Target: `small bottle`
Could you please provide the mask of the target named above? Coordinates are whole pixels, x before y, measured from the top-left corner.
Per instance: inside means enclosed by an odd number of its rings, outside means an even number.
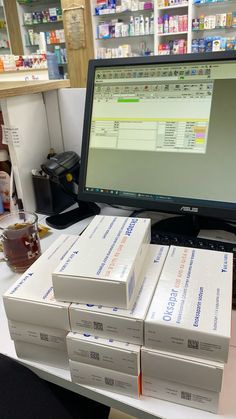
[[[154,14],[152,13],[150,17],[150,32],[149,30],[150,34],[154,34]]]
[[[144,24],[144,18],[142,14],[140,17],[140,19],[139,34],[142,35],[146,34],[145,33]]]
[[[130,17],[129,28],[129,36],[134,36],[134,20],[133,16]]]
[[[5,150],[0,150],[0,193],[3,204],[4,211],[5,210],[10,210],[10,182],[11,168],[11,164],[9,160],[8,152]]]
[[[149,29],[150,31],[149,26],[149,17],[147,17],[149,16],[145,17],[145,35],[149,35]]]

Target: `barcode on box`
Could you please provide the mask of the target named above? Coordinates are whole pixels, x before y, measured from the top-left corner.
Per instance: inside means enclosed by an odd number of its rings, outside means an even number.
[[[44,341],[49,341],[49,337],[48,334],[40,333],[40,339]]]
[[[99,358],[99,353],[91,351],[90,354],[90,358],[94,359],[99,361],[100,357]]]
[[[92,323],[94,324],[94,330],[98,330],[103,331],[103,323],[97,322]]]
[[[190,339],[188,339],[188,348],[195,349],[199,349],[199,341]]]
[[[110,385],[108,386],[113,386],[114,384],[114,379],[106,377],[105,378],[105,384]]]
[[[191,400],[191,393],[183,391],[181,391],[181,398],[187,400]]]

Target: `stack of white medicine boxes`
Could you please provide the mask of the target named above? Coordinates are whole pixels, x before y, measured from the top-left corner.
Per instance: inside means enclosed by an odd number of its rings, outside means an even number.
[[[68,360],[66,344],[66,336],[70,329],[69,317],[68,313],[70,304],[66,302],[55,301],[52,284],[52,272],[60,262],[66,259],[67,253],[77,240],[78,236],[61,235],[40,257],[15,283],[4,295],[3,298],[5,309],[8,320],[10,335],[13,340],[18,357],[27,359],[33,361],[43,362],[50,365],[68,368]]]
[[[180,247],[171,246],[151,304],[145,322],[145,345],[142,349],[141,359],[142,369],[142,394],[205,410],[216,413],[221,389],[224,365],[228,357],[230,335],[232,292],[232,254],[228,253]]]
[[[124,217],[96,216],[80,238],[70,250],[65,261],[60,264],[53,273],[53,282],[55,297],[60,300],[74,302],[69,309],[71,328],[72,332],[67,335],[67,345],[72,381],[136,397],[140,395],[140,352],[144,337],[144,320],[149,306],[169,247],[150,245],[150,220]]]

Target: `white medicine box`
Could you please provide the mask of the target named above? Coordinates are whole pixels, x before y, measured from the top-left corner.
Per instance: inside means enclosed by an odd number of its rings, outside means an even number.
[[[171,246],[145,321],[145,346],[154,349],[174,352],[191,356],[214,360],[227,363],[231,330],[233,255],[229,253],[199,249]]]
[[[55,296],[58,300],[73,302],[96,304],[101,304],[107,306],[114,306],[128,309],[132,305],[138,285],[139,274],[141,270],[148,248],[150,241],[150,219],[141,219],[129,217],[122,217],[106,216],[96,215],[92,221],[69,252],[66,260],[61,263],[54,271],[52,276]]]

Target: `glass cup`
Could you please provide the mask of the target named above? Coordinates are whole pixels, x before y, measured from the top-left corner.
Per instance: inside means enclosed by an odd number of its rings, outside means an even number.
[[[24,211],[20,211],[11,213],[0,218],[0,238],[3,248],[4,257],[1,261],[5,260],[10,268],[15,272],[23,272],[37,260],[41,253],[40,241],[38,231],[38,225],[37,227],[38,218],[36,214]]]

